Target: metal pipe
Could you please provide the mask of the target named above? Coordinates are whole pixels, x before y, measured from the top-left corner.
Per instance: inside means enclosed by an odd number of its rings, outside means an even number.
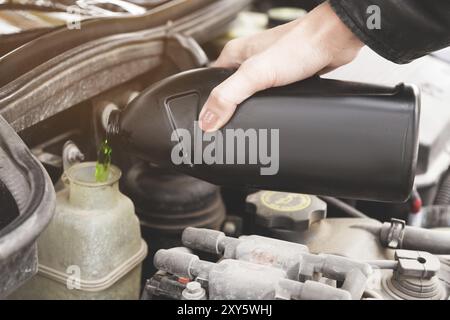
[[[398,262],[399,261],[389,260],[370,260],[365,262],[373,267],[380,269],[385,269],[394,270],[397,268]]]

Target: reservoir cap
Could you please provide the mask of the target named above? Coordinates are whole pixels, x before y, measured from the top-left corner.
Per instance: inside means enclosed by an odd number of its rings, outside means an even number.
[[[311,224],[325,218],[327,206],[326,203],[315,196],[296,193],[289,193],[270,191],[260,191],[250,195],[246,199],[248,211],[254,214],[256,224],[262,227],[296,231],[303,231],[308,229]]]

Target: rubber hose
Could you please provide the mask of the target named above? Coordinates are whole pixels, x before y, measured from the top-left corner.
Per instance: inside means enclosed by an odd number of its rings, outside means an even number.
[[[414,227],[406,226],[404,232],[402,243],[402,249],[415,250],[426,251],[433,254],[450,254],[450,232],[446,231],[436,230],[432,230]]]
[[[357,209],[342,201],[334,197],[322,196],[321,198],[328,204],[329,204],[339,209],[344,212],[348,215],[352,217],[359,218],[371,218],[365,214]]]
[[[434,206],[429,206],[425,208],[425,216],[422,222],[422,227],[427,228],[450,227],[450,205],[432,205]]]
[[[450,205],[450,171],[447,171],[438,190],[435,200],[435,204],[438,205]]]
[[[403,232],[403,236],[400,242],[398,249],[425,251],[434,254],[450,254],[450,232],[441,230],[433,230],[409,226],[405,226]],[[379,226],[375,226],[362,224],[351,226],[355,228],[363,229],[379,237],[381,243],[386,247],[388,246],[389,236],[391,229],[391,222],[386,222]]]

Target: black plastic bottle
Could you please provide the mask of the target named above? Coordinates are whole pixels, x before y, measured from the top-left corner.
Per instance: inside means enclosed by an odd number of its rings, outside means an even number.
[[[256,188],[381,201],[405,201],[409,195],[414,181],[418,144],[419,111],[420,103],[418,91],[414,86],[402,84],[390,87],[323,79],[316,77],[283,87],[269,89],[256,94],[248,99],[239,106],[236,113],[225,127],[214,134],[217,151],[208,154],[218,156],[216,163],[199,161],[198,155],[208,147],[209,142],[196,143],[200,131],[195,122],[203,105],[212,89],[231,74],[230,70],[209,68],[189,71],[168,78],[148,88],[122,111],[111,113],[109,120],[109,131],[118,137],[125,148],[146,160],[159,166],[171,166],[175,169],[218,185],[247,186]],[[255,140],[238,149],[238,143],[230,144],[235,150],[227,149],[227,142],[236,141],[228,132],[237,132],[229,129],[244,129],[240,132],[248,133],[247,137],[260,139],[256,145],[273,153],[269,164],[266,157],[255,160],[249,153],[255,150]],[[181,155],[184,151],[185,163],[174,161],[173,152],[178,148]],[[191,133],[191,141],[179,134],[180,129],[184,129],[183,133]],[[228,156],[231,161],[221,161]]]

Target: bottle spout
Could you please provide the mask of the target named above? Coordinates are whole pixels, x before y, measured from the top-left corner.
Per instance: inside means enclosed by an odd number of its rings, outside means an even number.
[[[109,138],[115,136],[117,136],[120,132],[120,113],[121,113],[119,109],[111,109],[113,110],[109,110],[109,114],[107,115],[106,128],[105,127],[108,139]]]

